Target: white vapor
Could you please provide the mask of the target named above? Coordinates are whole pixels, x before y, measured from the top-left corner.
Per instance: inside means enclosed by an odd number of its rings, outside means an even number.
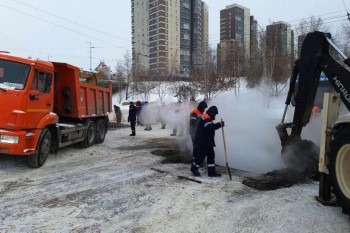
[[[226,142],[228,162],[229,166],[234,168],[259,173],[264,173],[275,169],[279,169],[285,167],[281,158],[281,146],[279,137],[277,132],[275,126],[281,122],[284,106],[285,96],[272,98],[270,108],[264,107],[263,94],[256,90],[246,90],[237,97],[233,93],[224,93],[220,95],[211,102],[208,106],[217,105],[219,112],[216,121],[219,121],[221,117],[225,122],[224,130]],[[225,165],[222,130],[220,129],[216,131],[215,141],[216,143],[216,163],[220,165]]]

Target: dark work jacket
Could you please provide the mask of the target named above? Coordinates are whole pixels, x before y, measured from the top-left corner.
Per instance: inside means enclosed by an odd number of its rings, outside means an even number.
[[[132,122],[136,122],[136,113],[137,111],[135,105],[131,105],[130,104],[129,109],[128,121]]]
[[[189,128],[189,133],[194,140],[196,134],[197,128],[201,118],[202,114],[196,107],[195,109],[193,109],[190,115]]]
[[[216,147],[214,139],[215,135],[215,130],[221,128],[221,124],[220,122],[216,123],[215,124],[207,113],[204,113],[198,125],[197,131],[195,139],[195,143],[199,145],[199,146],[210,147]]]

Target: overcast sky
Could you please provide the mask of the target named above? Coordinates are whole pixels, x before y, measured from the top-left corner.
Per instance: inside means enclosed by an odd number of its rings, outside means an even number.
[[[88,0],[0,0],[0,20],[1,24],[0,37],[0,50],[5,50],[17,55],[55,61],[70,63],[84,69],[89,70],[90,66],[90,41],[92,48],[92,68],[96,67],[101,59],[114,70],[117,62],[121,60],[124,54],[131,51],[131,0],[100,0],[96,1]],[[212,47],[219,41],[219,18],[220,10],[231,4],[236,3],[249,8],[252,15],[258,20],[259,25],[264,28],[273,21],[285,21],[296,27],[300,19],[315,16],[323,18],[334,34],[340,23],[347,23],[346,10],[350,11],[350,0],[238,0],[234,1],[228,0],[205,0],[209,7],[209,42]]]

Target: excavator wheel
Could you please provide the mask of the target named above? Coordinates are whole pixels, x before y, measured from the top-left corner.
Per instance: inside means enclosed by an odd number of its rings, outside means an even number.
[[[317,167],[319,154],[319,150],[318,146],[311,141],[307,140],[297,140],[292,143],[290,143],[282,148],[281,154],[283,162],[288,168],[292,168],[298,171],[306,176],[313,175],[313,173],[317,172]]]
[[[338,204],[342,207],[343,213],[350,215],[350,127],[346,126],[339,129],[334,136],[328,156],[329,158],[329,163],[328,167],[333,191],[337,199]]]

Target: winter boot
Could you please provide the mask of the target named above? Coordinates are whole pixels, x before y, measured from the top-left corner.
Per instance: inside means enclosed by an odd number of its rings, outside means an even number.
[[[201,176],[198,170],[198,167],[196,165],[192,164],[191,169],[190,169],[192,173],[194,176],[199,176],[197,177]]]
[[[221,174],[216,172],[212,173],[208,173],[208,176],[211,177],[221,177]]]
[[[211,167],[208,167],[208,176],[211,177],[221,177],[221,174],[217,173],[215,169],[215,166]]]
[[[177,130],[175,129],[173,129],[173,133],[169,136],[176,136],[177,132]]]
[[[134,130],[132,130],[132,134],[128,135],[131,136],[136,136],[136,134]]]

